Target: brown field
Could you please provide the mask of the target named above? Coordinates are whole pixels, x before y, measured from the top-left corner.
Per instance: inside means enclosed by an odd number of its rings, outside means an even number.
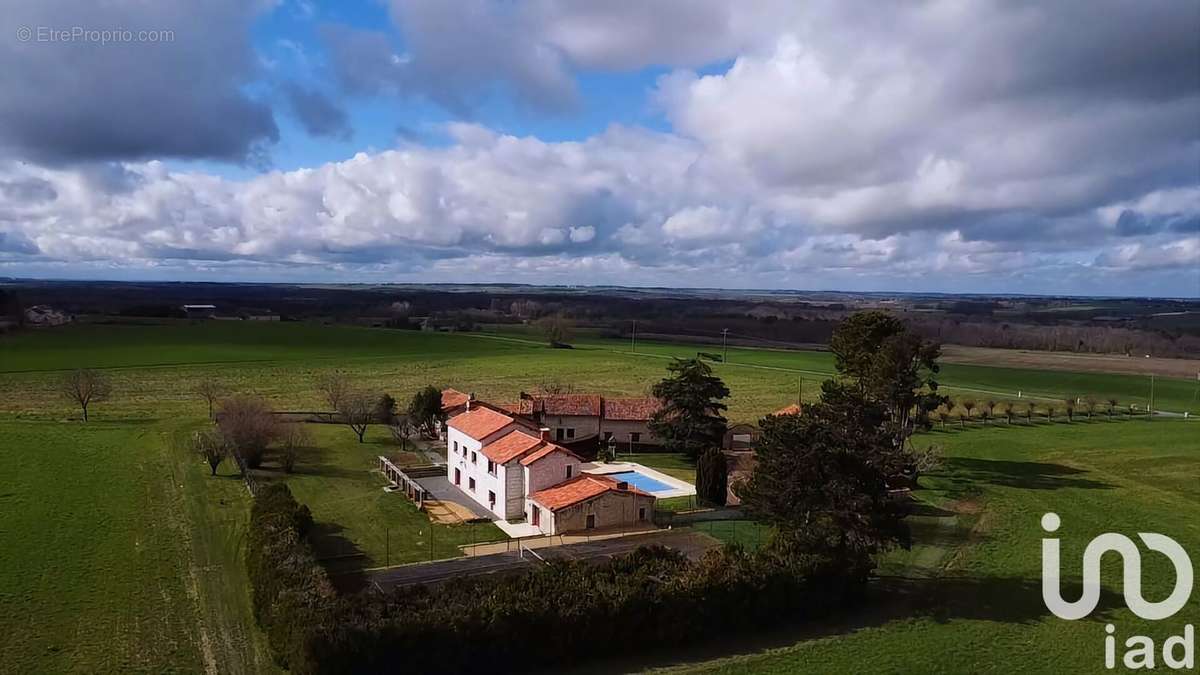
[[[943,345],[943,362],[951,363],[1069,371],[1144,375],[1153,374],[1166,377],[1195,378],[1200,371],[1200,360],[1168,358],[1149,358],[1134,356],[1017,350],[951,345]]]

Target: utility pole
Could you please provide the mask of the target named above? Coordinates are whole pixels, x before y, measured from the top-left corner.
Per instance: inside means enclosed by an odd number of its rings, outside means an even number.
[[[728,329],[722,329],[722,336],[723,356],[722,360],[725,364],[728,362],[727,353],[727,339]]]
[[[1150,394],[1149,418],[1152,422],[1155,411],[1155,405],[1154,401],[1155,395],[1155,377],[1154,373],[1151,373],[1150,378],[1151,381]]]
[[[636,319],[633,320],[632,335],[632,352],[636,353]]]
[[[798,386],[797,405],[801,407],[801,409],[803,405],[802,401],[803,381],[803,377],[799,375],[798,380]]]

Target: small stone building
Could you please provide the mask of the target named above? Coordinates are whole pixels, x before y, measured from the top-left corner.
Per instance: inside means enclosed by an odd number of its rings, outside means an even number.
[[[527,500],[527,516],[531,524],[550,535],[609,528],[645,525],[652,521],[656,497],[627,484],[602,475],[582,474],[559,484],[530,494]]]

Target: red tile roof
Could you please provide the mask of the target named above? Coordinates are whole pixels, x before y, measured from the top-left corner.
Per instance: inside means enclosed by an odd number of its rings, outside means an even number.
[[[500,464],[506,463],[538,447],[542,442],[540,438],[520,430],[513,430],[496,440],[484,446],[481,451],[486,457]]]
[[[604,403],[605,419],[614,420],[639,421],[648,421],[654,413],[658,411],[662,405],[658,399],[650,397],[643,398],[617,398],[613,399],[605,398]]]
[[[441,391],[441,407],[443,411],[448,411],[454,408],[465,406],[469,399],[469,395],[451,388],[448,388]]]
[[[581,474],[573,478],[530,495],[530,499],[553,511],[557,511],[593,498],[610,491],[645,496],[653,496],[632,486],[628,486],[624,489],[617,489],[618,482],[613,479],[602,475]]]
[[[531,414],[535,412],[542,412],[548,415],[576,416],[599,416],[601,408],[601,399],[600,395],[582,394],[568,394],[564,395],[535,396],[531,399],[522,399],[521,414]]]
[[[473,407],[473,409],[452,418],[448,423],[448,427],[455,429],[476,440],[481,440],[514,422],[513,418],[485,407]]]
[[[798,415],[802,413],[802,407],[798,404],[793,403],[772,413],[773,416]]]
[[[541,459],[555,452],[563,452],[578,460],[582,461],[582,458],[577,455],[566,448],[552,443],[547,443],[542,447],[522,458],[520,463],[524,466],[528,466]]]

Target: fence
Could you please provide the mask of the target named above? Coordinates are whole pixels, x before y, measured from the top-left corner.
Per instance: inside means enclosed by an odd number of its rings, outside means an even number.
[[[700,522],[745,520],[746,516],[738,507],[724,507],[720,508],[704,508],[687,511],[676,511],[656,509],[654,513],[654,523],[660,527],[668,527],[683,526]]]
[[[244,482],[251,496],[256,496],[257,490],[257,484],[253,476],[250,472],[250,468],[240,452],[234,451],[232,454],[240,470]]]
[[[380,471],[394,484],[405,493],[407,497],[415,503],[419,509],[423,508],[425,499],[430,496],[427,490],[418,483],[414,478],[403,471],[384,456],[378,456]]]

